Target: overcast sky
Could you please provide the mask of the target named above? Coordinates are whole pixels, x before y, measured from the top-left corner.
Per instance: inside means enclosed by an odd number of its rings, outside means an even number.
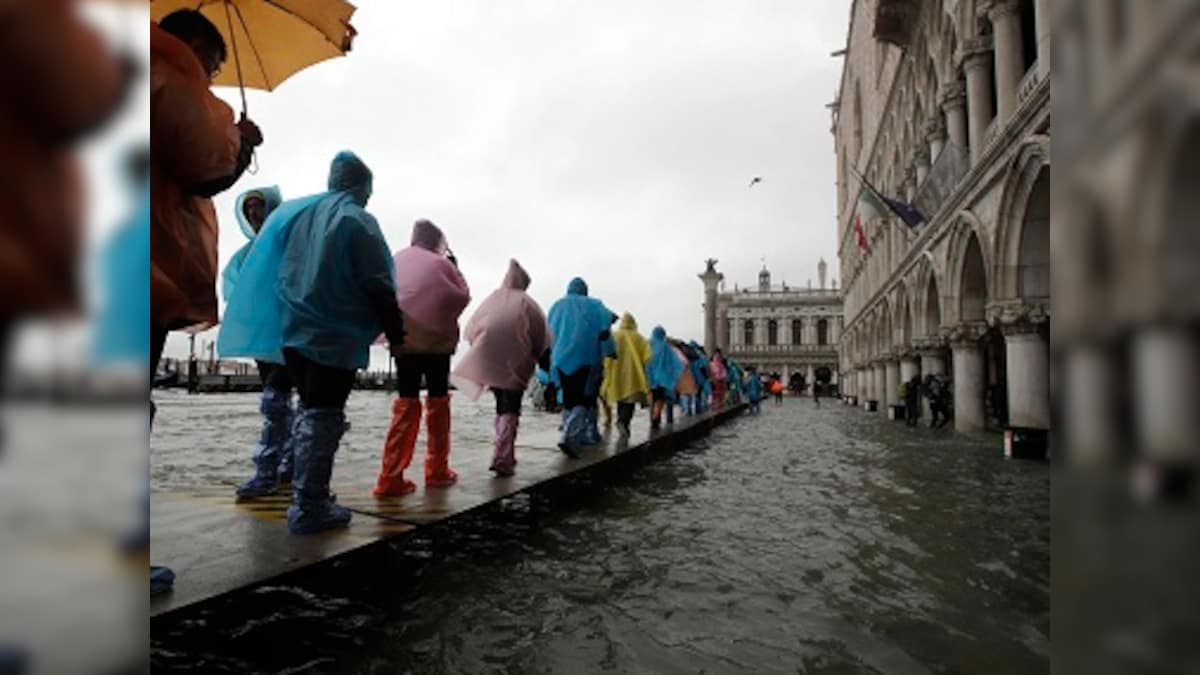
[[[697,278],[707,257],[716,257],[729,285],[754,283],[763,257],[776,279],[798,287],[816,278],[816,262],[824,255],[836,279],[834,159],[827,104],[835,95],[842,62],[829,54],[844,45],[849,9],[846,0],[711,1],[673,0],[566,3],[555,1],[420,3],[360,0],[353,22],[359,33],[350,55],[303,70],[272,93],[249,92],[249,111],[267,139],[258,154],[258,171],[215,199],[221,223],[221,264],[245,242],[231,213],[235,195],[254,186],[278,184],[287,199],[324,190],[329,161],[340,148],[354,149],[375,171],[375,192],[367,209],[376,215],[393,249],[407,245],[412,221],[426,216],[444,228],[473,293],[472,309],[498,285],[510,257],[518,258],[534,278],[530,292],[547,310],[573,276],[584,276],[595,295],[616,312],[632,311],[646,334],[657,323],[679,336],[702,338],[702,286]],[[237,90],[221,88],[217,94],[240,108]],[[185,354],[185,341],[175,337],[168,353]],[[750,190],[746,184],[758,174],[764,181]]]

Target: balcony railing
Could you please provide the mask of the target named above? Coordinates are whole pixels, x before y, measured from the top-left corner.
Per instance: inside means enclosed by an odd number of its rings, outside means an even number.
[[[837,346],[833,344],[819,345],[814,344],[792,345],[764,345],[760,344],[750,345],[741,345],[735,344],[729,346],[728,352],[736,358],[738,354],[769,355],[795,355],[818,354],[830,354],[836,352]]]

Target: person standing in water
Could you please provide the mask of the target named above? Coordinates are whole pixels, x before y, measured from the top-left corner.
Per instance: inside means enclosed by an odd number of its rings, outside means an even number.
[[[398,395],[393,404],[392,417],[382,455],[382,465],[374,492],[377,497],[400,496],[415,491],[416,485],[402,475],[412,462],[421,416],[420,388],[423,379],[426,387],[425,416],[427,446],[424,475],[426,488],[453,486],[458,476],[449,466],[451,417],[449,387],[450,360],[459,340],[458,319],[470,300],[469,287],[460,272],[441,229],[428,220],[417,220],[413,227],[410,246],[397,252],[394,258],[397,299],[406,321],[404,353],[395,358]]]
[[[467,324],[464,335],[471,348],[452,372],[451,379],[461,392],[475,400],[487,388],[494,394],[496,408],[494,453],[490,468],[499,478],[515,474],[515,441],[518,430],[524,391],[539,363],[544,367],[549,365],[552,335],[544,313],[536,301],[526,292],[531,282],[529,275],[516,260],[510,260],[508,270],[499,288],[484,300]]]
[[[725,402],[726,396],[729,372],[723,355],[720,349],[715,349],[709,365],[709,370],[711,375],[712,387],[712,405],[714,409],[719,409],[723,407]]]

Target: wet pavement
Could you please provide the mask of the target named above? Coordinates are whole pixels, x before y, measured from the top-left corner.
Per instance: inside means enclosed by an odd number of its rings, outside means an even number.
[[[151,627],[154,671],[231,672],[730,672],[1029,673],[1049,670],[1049,465],[1003,459],[998,436],[972,437],[912,428],[828,400],[819,411],[809,401],[788,400],[782,408],[767,404],[761,417],[739,419],[677,454],[621,474],[581,479],[564,489],[514,497],[448,525],[437,525],[369,556],[218,601]],[[253,396],[159,398],[153,474],[156,490],[240,478],[248,460],[235,447],[253,428]],[[386,423],[386,396],[355,394],[347,461],[369,461]],[[456,402],[456,430],[491,423],[487,406]],[[553,425],[555,418],[527,411],[526,425]],[[206,452],[185,440],[206,427]]]

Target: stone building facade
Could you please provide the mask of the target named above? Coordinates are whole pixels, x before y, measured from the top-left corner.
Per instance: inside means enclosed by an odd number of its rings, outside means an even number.
[[[699,276],[705,287],[705,347],[710,353],[717,347],[743,365],[759,367],[760,371],[780,373],[786,382],[796,372],[804,375],[806,387],[814,381],[836,386],[839,380],[839,360],[837,350],[842,329],[842,300],[835,281],[827,288],[827,265],[823,259],[818,266],[818,287],[793,288],[783,284],[772,284],[770,272],[765,267],[760,271],[757,285],[728,291],[723,288],[724,276],[716,270],[716,260],[709,260],[706,271]]]
[[[916,374],[947,373],[953,377],[955,428],[965,431],[1008,426],[1050,430],[1049,328],[1051,311],[1049,263],[1050,231],[1050,0],[854,0],[852,7],[843,74],[832,127],[837,158],[839,255],[845,290],[845,328],[840,338],[844,392],[860,401],[877,401],[881,410],[898,403],[899,384]],[[862,224],[867,246],[861,246],[855,224],[860,183],[856,174],[863,175],[885,195],[917,204],[927,220],[913,229],[887,214]]]

